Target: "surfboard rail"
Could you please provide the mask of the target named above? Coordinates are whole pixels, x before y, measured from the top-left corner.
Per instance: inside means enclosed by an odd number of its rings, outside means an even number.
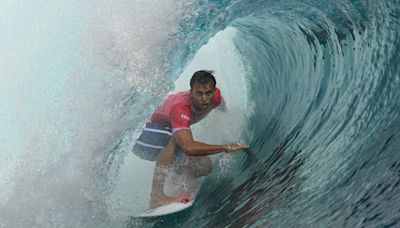
[[[135,216],[139,218],[148,217],[153,217],[166,215],[179,212],[188,208],[192,206],[194,202],[193,200],[187,203],[180,203],[178,202],[166,205],[151,209],[147,210],[141,214],[137,216]]]

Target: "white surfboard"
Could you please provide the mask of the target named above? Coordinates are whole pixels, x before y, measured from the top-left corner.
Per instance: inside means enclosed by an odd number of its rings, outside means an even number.
[[[136,217],[140,218],[141,217],[150,217],[161,216],[179,212],[184,210],[192,206],[194,202],[193,200],[187,203],[174,203],[151,209],[148,210]]]

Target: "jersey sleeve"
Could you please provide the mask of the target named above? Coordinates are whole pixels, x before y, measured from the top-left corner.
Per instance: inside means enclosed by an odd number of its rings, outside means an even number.
[[[181,106],[177,105],[179,106],[174,106],[171,110],[170,117],[171,115],[171,120],[172,133],[174,133],[179,130],[184,129],[190,129],[190,123],[193,117],[189,107],[183,106]]]
[[[221,92],[219,88],[216,88],[215,94],[213,102],[214,102],[215,107],[219,106],[221,104],[222,98]]]

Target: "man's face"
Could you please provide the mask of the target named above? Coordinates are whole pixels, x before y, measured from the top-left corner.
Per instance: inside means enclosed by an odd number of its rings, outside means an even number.
[[[194,83],[193,86],[190,91],[192,97],[192,101],[197,111],[203,111],[208,109],[212,106],[213,102],[213,99],[215,95],[215,87],[214,83],[201,84],[199,83]]]

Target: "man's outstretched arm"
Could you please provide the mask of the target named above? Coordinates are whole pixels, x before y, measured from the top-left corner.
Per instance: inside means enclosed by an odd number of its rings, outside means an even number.
[[[233,143],[228,145],[213,145],[200,142],[194,140],[190,129],[182,129],[174,133],[173,138],[179,146],[187,155],[194,156],[203,156],[225,152],[231,152],[246,148],[248,148],[248,145],[244,144],[237,143]]]

